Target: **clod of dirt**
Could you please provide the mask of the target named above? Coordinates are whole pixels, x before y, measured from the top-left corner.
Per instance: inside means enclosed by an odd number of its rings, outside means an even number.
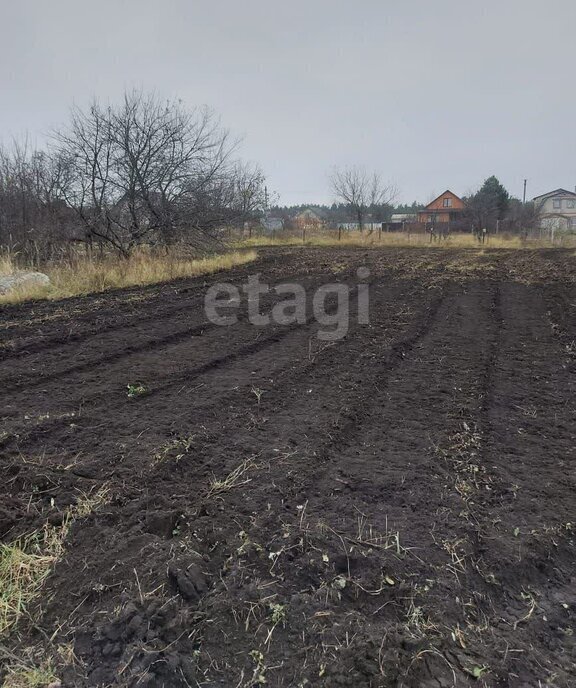
[[[170,581],[185,600],[190,602],[194,602],[198,601],[201,595],[207,591],[207,585],[205,577],[198,562],[192,562],[181,559],[172,560],[168,565],[168,577]]]
[[[153,513],[147,514],[146,519],[145,526],[148,533],[167,538],[172,535],[177,525],[179,517],[179,512],[175,511],[170,512],[158,511]]]

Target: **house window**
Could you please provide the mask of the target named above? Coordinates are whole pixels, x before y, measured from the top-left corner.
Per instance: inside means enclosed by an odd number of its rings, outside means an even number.
[[[560,199],[554,199],[553,202],[553,208],[556,209],[561,209],[562,207],[562,200]]]
[[[452,199],[450,198],[444,198],[443,201],[443,207],[447,208],[448,207],[452,207]]]
[[[576,208],[576,201],[574,200],[567,200],[566,205],[567,208],[572,209]]]
[[[569,226],[571,230],[576,231],[576,218],[574,217],[569,219]]]

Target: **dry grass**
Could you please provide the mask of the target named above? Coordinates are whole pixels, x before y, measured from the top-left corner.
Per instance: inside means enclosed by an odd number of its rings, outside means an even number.
[[[246,248],[262,246],[342,246],[383,247],[389,246],[406,247],[461,248],[495,248],[514,249],[559,246],[576,246],[576,236],[570,235],[556,239],[553,245],[548,239],[530,239],[524,242],[519,236],[505,235],[491,235],[485,244],[481,244],[470,234],[453,234],[446,239],[431,242],[428,234],[422,233],[383,232],[380,236],[378,232],[366,232],[350,231],[342,232],[339,240],[337,230],[325,230],[307,233],[304,242],[301,234],[288,234],[281,236],[261,236],[238,240],[234,245],[238,248]]]
[[[234,488],[245,485],[251,482],[251,478],[245,478],[246,472],[261,467],[253,461],[253,457],[244,461],[223,479],[212,479],[210,483],[210,487],[207,494],[207,498],[219,495]]]
[[[8,253],[0,253],[0,275],[9,275],[16,271],[12,256]]]
[[[45,580],[55,563],[63,555],[63,545],[69,526],[67,519],[62,526],[56,527],[46,526],[41,530],[18,540],[10,544],[0,543],[0,638],[7,634],[27,612],[31,603],[37,596]]]
[[[47,662],[39,667],[30,667],[23,665],[14,665],[8,668],[3,684],[4,688],[48,688],[51,686],[61,686],[60,682],[58,681],[51,664]]]
[[[126,260],[111,256],[100,260],[79,257],[71,262],[47,267],[43,270],[50,278],[51,284],[48,288],[31,285],[18,288],[5,295],[0,295],[0,303],[16,303],[32,299],[56,299],[106,291],[110,289],[158,283],[184,277],[195,277],[227,269],[255,260],[258,254],[253,250],[237,250],[218,255],[197,259],[167,254],[157,254],[142,250],[133,254],[130,258]],[[16,271],[15,259],[8,254],[0,255],[0,274],[10,274]]]
[[[13,629],[22,617],[28,614],[31,603],[37,598],[45,580],[56,563],[64,554],[64,544],[71,526],[75,520],[84,518],[108,501],[110,497],[108,485],[89,493],[79,493],[75,506],[68,509],[61,525],[55,526],[45,524],[43,528],[8,544],[0,542],[0,639]]]

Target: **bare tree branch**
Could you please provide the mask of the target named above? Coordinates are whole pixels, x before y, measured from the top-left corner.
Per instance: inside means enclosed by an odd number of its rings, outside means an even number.
[[[349,206],[357,221],[360,231],[363,231],[366,216],[371,208],[392,202],[396,195],[396,190],[392,185],[383,183],[380,174],[376,172],[369,173],[366,169],[359,167],[347,167],[343,168],[335,168],[330,176],[330,181],[333,193],[339,201]]]

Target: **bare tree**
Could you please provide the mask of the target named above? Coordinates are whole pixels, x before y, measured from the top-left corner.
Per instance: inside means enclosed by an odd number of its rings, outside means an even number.
[[[240,225],[249,220],[255,220],[263,215],[266,203],[266,191],[264,174],[258,166],[235,161],[224,165],[201,186],[183,195],[179,200],[176,209],[184,232],[192,232],[197,236],[200,228],[217,236],[222,234],[217,230],[236,225]]]
[[[120,107],[105,107],[95,101],[86,112],[74,107],[69,127],[55,134],[55,153],[65,171],[60,190],[69,205],[75,209],[85,229],[85,238],[89,241],[95,239],[108,243],[125,256],[142,241],[159,240],[169,243],[185,223],[180,210],[191,205],[181,203],[183,197],[203,196],[227,167],[234,146],[212,111],[204,108],[187,112],[179,102],[162,101],[155,96],[133,92],[126,95]]]
[[[360,231],[363,231],[366,216],[371,208],[390,203],[396,195],[395,187],[383,183],[380,174],[376,172],[368,172],[365,168],[352,166],[344,168],[335,168],[330,176],[330,180],[333,192],[339,201],[349,206],[357,221]]]
[[[233,191],[233,196],[231,206],[234,216],[243,222],[257,219],[267,211],[268,200],[264,174],[259,166],[245,163],[237,162],[232,170],[231,179]]]
[[[7,245],[20,252],[34,246],[35,253],[41,253],[52,244],[58,242],[68,232],[71,216],[58,192],[62,169],[56,160],[42,151],[34,150],[26,137],[20,140],[14,140],[9,147],[0,148],[0,244]]]
[[[187,241],[194,249],[214,248],[223,227],[260,217],[266,205],[265,178],[259,166],[242,163],[231,156],[236,146],[213,112],[206,108],[186,110],[180,102],[159,100],[156,96],[131,91],[118,106],[104,106],[95,101],[88,109],[73,108],[68,126],[54,133],[52,143],[47,151],[35,151],[25,139],[0,148],[0,245],[8,245],[20,251],[32,246],[35,254],[49,258],[53,248],[57,254],[71,240],[111,247],[127,258],[134,247],[142,243],[169,245],[176,241]]]
[[[515,232],[526,238],[531,233],[533,233],[540,229],[542,220],[542,207],[534,202],[528,202],[524,203],[516,198],[509,199],[509,205],[505,222],[505,228]]]

